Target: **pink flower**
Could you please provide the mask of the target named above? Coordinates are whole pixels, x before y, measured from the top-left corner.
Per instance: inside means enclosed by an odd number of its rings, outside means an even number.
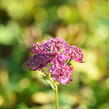
[[[59,82],[61,84],[66,84],[72,81],[71,77],[72,73],[72,69],[73,69],[70,63],[69,65],[70,60],[71,61],[72,58],[75,61],[79,62],[83,62],[83,53],[81,49],[75,46],[71,46],[66,42],[62,39],[56,38],[54,38],[44,42],[38,43],[33,44],[32,49],[32,53],[35,55],[28,61],[27,65],[29,66],[30,70],[41,70],[45,67],[47,67],[50,73],[53,80]],[[48,62],[50,65],[51,66],[47,66]]]
[[[52,64],[56,64],[58,61],[58,63],[60,62],[63,63],[61,62],[65,63],[65,61],[70,60],[70,56],[69,56],[64,53],[59,53],[55,55],[55,56],[51,61]]]
[[[63,39],[57,38],[53,38],[55,39],[51,39],[42,43],[37,43],[33,44],[32,49],[32,53],[35,53],[33,54],[38,53],[56,53],[64,51],[69,47],[68,43],[66,43]]]
[[[57,38],[53,38],[55,39],[51,39],[45,42],[44,51],[46,52],[48,52],[51,53],[49,52],[54,53],[59,53],[67,50],[65,49],[68,48],[68,43],[66,43],[63,39]]]
[[[75,61],[82,63],[83,61],[83,53],[81,49],[75,46],[70,46],[67,52],[71,58],[72,59]]]
[[[57,81],[62,84],[66,84],[72,81],[72,79],[70,78],[72,74],[71,75],[72,69],[72,67],[67,65],[68,64],[62,63],[64,64],[60,63],[62,64],[57,63],[59,64],[54,64],[50,69],[51,75],[52,73],[52,78],[56,81]]]

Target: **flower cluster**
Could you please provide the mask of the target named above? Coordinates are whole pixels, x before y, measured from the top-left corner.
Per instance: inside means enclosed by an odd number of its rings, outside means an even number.
[[[44,67],[47,67],[49,70],[49,72],[53,80],[56,81],[61,84],[66,84],[72,81],[71,77],[72,73],[72,69],[73,69],[70,63],[70,62],[73,58],[73,60],[79,62],[83,62],[83,54],[81,49],[75,46],[71,46],[66,42],[62,39],[56,38],[52,38],[54,39],[51,39],[47,41],[41,43],[37,43],[33,44],[32,48],[32,52],[34,55],[28,62],[27,64],[31,70],[43,70]],[[47,65],[50,64],[49,66]]]
[[[44,68],[45,66],[46,68],[46,66],[51,60],[54,56],[55,55],[50,54],[48,54],[44,53],[46,54],[38,53],[33,56],[31,57],[33,58],[29,58],[31,59],[27,62],[27,66],[28,65],[30,70],[34,71],[35,70],[40,70]]]

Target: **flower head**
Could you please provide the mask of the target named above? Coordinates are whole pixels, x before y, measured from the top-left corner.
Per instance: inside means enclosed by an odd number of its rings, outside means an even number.
[[[44,42],[38,43],[33,44],[32,49],[32,53],[35,55],[28,61],[27,65],[29,66],[30,70],[41,70],[45,67],[47,67],[49,71],[48,73],[50,73],[51,77],[54,81],[56,81],[61,84],[66,84],[72,81],[71,77],[72,73],[72,69],[73,69],[70,63],[69,65],[69,62],[71,61],[68,61],[72,59],[78,62],[83,62],[83,53],[81,49],[75,46],[71,46],[66,42],[62,39],[58,38],[54,38]],[[48,62],[50,65],[51,66],[47,66]]]
[[[63,39],[57,38],[53,38],[55,39],[51,39],[42,43],[37,43],[33,44],[32,49],[32,53],[35,53],[33,54],[38,53],[59,53],[66,50],[66,48],[70,47],[69,46],[68,43],[66,43]]]
[[[54,64],[50,69],[51,74],[53,79],[56,81],[57,81],[62,84],[66,84],[72,81],[72,79],[70,78],[72,74],[71,75],[72,69],[72,67],[67,65],[68,64],[62,63],[60,64],[59,62],[58,64]]]
[[[58,53],[62,52],[66,50],[67,47],[68,49],[68,43],[66,43],[63,39],[55,38],[53,39],[51,39],[45,42],[44,49],[43,48],[44,52],[54,53]]]
[[[29,69],[34,71],[35,70],[40,70],[44,68],[52,59],[54,55],[50,54],[43,54],[40,53],[36,54],[30,58],[28,62],[27,63],[28,67],[29,65]]]
[[[83,61],[83,53],[81,49],[75,46],[70,46],[68,50],[68,53],[72,60],[73,59],[75,61],[82,63]]]

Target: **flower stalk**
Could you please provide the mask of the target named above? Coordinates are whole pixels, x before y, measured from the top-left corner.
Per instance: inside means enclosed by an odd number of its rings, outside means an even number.
[[[55,87],[54,92],[55,90],[55,99],[56,109],[59,109],[59,105],[58,92],[58,85],[56,83]]]

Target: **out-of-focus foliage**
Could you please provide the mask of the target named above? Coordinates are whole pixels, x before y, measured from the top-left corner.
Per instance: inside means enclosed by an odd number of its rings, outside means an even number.
[[[37,71],[33,72],[29,71],[26,67],[25,64],[30,55],[30,50],[31,46],[34,42],[46,40],[51,37],[59,37],[63,38],[71,44],[76,45],[80,47],[84,50],[84,59],[85,63],[81,64],[75,62],[71,62],[74,67],[73,74],[73,82],[65,86],[60,86],[60,99],[61,109],[109,109],[109,0],[0,0],[0,109],[54,109],[54,95],[49,85],[44,82],[41,78],[41,72]]]

